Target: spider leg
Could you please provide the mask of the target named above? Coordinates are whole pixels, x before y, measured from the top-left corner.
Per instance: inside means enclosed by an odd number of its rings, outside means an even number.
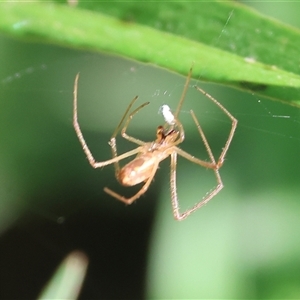
[[[185,134],[183,126],[179,120],[177,119],[175,119],[175,123],[177,126],[179,130],[179,138],[174,142],[174,146],[175,146],[183,142],[185,138]]]
[[[137,108],[129,115],[121,132],[122,137],[126,139],[131,142],[135,143],[141,146],[145,144],[145,142],[128,135],[126,132],[127,129],[131,120],[133,119],[134,115],[138,113],[141,109],[150,103],[151,102],[145,102]]]
[[[209,94],[197,86],[195,86],[196,89],[203,94],[217,105],[231,120],[232,124],[230,132],[227,140],[219,157],[217,164],[217,168],[219,168],[223,165],[226,154],[230,145],[236,129],[237,125],[238,122],[236,118],[233,117],[229,111],[214,98]]]
[[[177,148],[178,150],[177,149],[178,154],[179,154],[190,161],[201,165],[208,168],[214,169],[218,169],[219,167],[215,160],[215,159],[209,144],[205,135],[202,128],[199,123],[193,111],[191,110],[190,112],[193,119],[197,127],[199,133],[204,144],[208,154],[211,161],[211,163],[209,163],[200,159],[196,158],[185,152],[181,149]],[[218,180],[218,175],[217,178]]]
[[[176,147],[174,152],[171,155],[171,176],[170,180],[171,190],[171,196],[173,211],[174,218],[177,220],[183,220],[189,216],[192,213],[203,206],[221,191],[223,184],[219,173],[219,169],[222,165],[235,131],[237,124],[237,120],[216,100],[204,91],[196,87],[200,91],[202,92],[223,110],[232,121],[232,127],[225,145],[219,158],[217,163],[216,162],[208,142],[204,133],[192,109],[190,112],[205,146],[211,162],[207,162],[200,159],[196,158],[188,153],[177,147]],[[177,154],[181,155],[183,157],[192,162],[213,170],[215,174],[217,182],[217,186],[205,196],[202,200],[197,203],[190,209],[188,209],[184,212],[180,213],[179,209],[179,205],[176,187],[176,176]]]
[[[182,106],[188,89],[189,88],[189,84],[192,74],[192,72],[193,64],[190,69],[187,77],[186,80],[183,91],[176,110],[174,115],[176,119],[177,119]]]
[[[119,161],[125,158],[136,154],[140,152],[141,151],[140,147],[139,147],[135,149],[118,156],[115,156],[111,159],[101,162],[97,162],[93,156],[93,155],[89,149],[87,143],[86,143],[81,130],[80,126],[78,122],[77,105],[77,89],[79,76],[79,72],[76,76],[74,86],[74,90],[73,95],[74,93],[73,108],[73,125],[77,136],[90,164],[93,168],[97,168],[105,166]]]
[[[134,102],[137,100],[138,96],[136,96],[130,103],[123,116],[121,120],[115,130],[109,142],[109,144],[111,148],[112,153],[112,157],[114,158],[118,156],[117,152],[116,137],[119,131],[121,126]],[[142,141],[129,136],[124,132],[123,134],[123,130],[127,128],[130,121],[133,117],[140,109],[149,104],[149,102],[145,102],[147,103],[142,104],[129,115],[126,121],[125,126],[122,130],[122,137],[128,140],[141,146],[145,144],[146,143]],[[115,172],[115,177],[118,178],[118,175],[120,171],[120,167],[119,160],[118,160],[114,162]]]
[[[201,126],[200,125],[193,111],[191,110],[190,112],[193,119],[197,127],[199,133],[204,144],[210,159],[212,163],[212,164],[216,166],[216,162],[211,149],[204,133]]]
[[[124,121],[126,117],[126,116],[130,110],[135,101],[138,99],[138,96],[135,96],[131,101],[122,117],[113,134],[111,138],[112,138],[116,137],[120,129],[122,124]]]
[[[217,182],[218,183],[216,187],[211,191],[199,202],[194,205],[191,209],[187,209],[185,212],[181,213],[180,212],[179,204],[178,199],[177,193],[176,178],[177,154],[179,154],[180,153],[175,151],[171,154],[171,175],[170,179],[171,195],[171,199],[173,210],[173,214],[175,219],[179,221],[186,219],[189,215],[206,204],[209,201],[216,195],[218,194],[223,187],[223,185],[218,169],[214,168],[211,169],[213,169],[216,176]],[[179,149],[178,147],[177,150]]]
[[[197,158],[177,147],[176,147],[174,152],[171,155],[171,177],[170,181],[171,189],[171,197],[173,209],[173,215],[176,220],[183,220],[189,216],[193,212],[200,208],[204,205],[216,195],[223,188],[223,184],[218,170],[219,166],[217,165],[209,144],[203,131],[192,109],[190,112],[193,119],[197,127],[199,133],[204,144],[208,154],[211,162],[207,162],[203,160]],[[189,209],[182,213],[180,213],[176,187],[176,172],[177,158],[177,154],[178,154],[190,161],[197,164],[207,168],[213,169],[216,177],[217,182],[217,186],[210,192],[199,202],[194,205],[191,209]]]
[[[111,196],[124,203],[129,205],[130,204],[136,200],[147,191],[153,179],[158,167],[159,163],[160,162],[158,162],[154,164],[152,171],[149,178],[148,178],[146,182],[138,192],[133,196],[129,198],[124,197],[117,193],[106,187],[104,189],[105,192]]]
[[[192,155],[186,152],[180,148],[176,147],[175,150],[177,153],[178,154],[188,160],[203,167],[211,169],[217,169],[217,167],[215,163],[206,161],[195,157]]]

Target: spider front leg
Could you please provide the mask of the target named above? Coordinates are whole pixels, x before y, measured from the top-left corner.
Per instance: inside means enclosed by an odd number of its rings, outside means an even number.
[[[174,218],[179,221],[186,219],[189,215],[206,204],[209,201],[216,195],[218,194],[223,187],[223,184],[218,170],[219,168],[216,162],[208,142],[204,133],[192,109],[190,112],[193,119],[197,127],[199,133],[204,144],[208,154],[211,162],[207,162],[197,158],[193,156],[179,148],[176,148],[174,152],[171,155],[171,177],[170,181],[171,191],[171,198]],[[191,209],[189,209],[182,213],[180,213],[178,198],[177,194],[176,179],[177,154],[178,154],[192,162],[204,167],[208,168],[213,170],[215,174],[217,182],[217,186],[210,192],[199,202],[194,205]]]
[[[136,154],[141,151],[140,150],[139,148],[129,151],[119,156],[113,156],[113,158],[102,162],[97,162],[93,156],[84,138],[78,121],[77,102],[77,89],[78,85],[79,73],[78,73],[75,78],[73,94],[74,95],[73,102],[73,126],[75,130],[77,136],[85,154],[86,154],[88,160],[90,164],[93,168],[98,168],[118,162],[123,159],[131,156]]]
[[[131,120],[132,120],[134,115],[138,113],[138,111],[142,109],[144,107],[150,103],[151,102],[145,102],[132,112],[127,119],[125,124],[121,132],[122,137],[126,139],[131,142],[135,143],[142,146],[143,144],[144,146],[145,142],[133,137],[128,135],[126,132],[127,129]]]
[[[116,141],[116,137],[130,109],[134,103],[138,98],[138,96],[137,96],[132,99],[132,100],[126,110],[114,132],[109,142],[110,147],[111,145],[112,157],[114,158],[118,156],[117,151]],[[130,122],[135,114],[141,109],[145,106],[149,104],[151,102],[146,102],[141,105],[136,109],[128,116],[124,127],[121,132],[122,137],[128,140],[141,146],[145,144],[146,143],[142,141],[129,136],[125,133],[126,130]],[[117,179],[120,171],[120,169],[119,160],[114,163],[115,171],[115,175]]]
[[[203,94],[209,99],[215,103],[231,120],[232,124],[230,132],[227,140],[220,155],[216,166],[219,168],[223,165],[224,161],[226,155],[230,145],[236,129],[237,125],[238,122],[236,118],[234,118],[232,114],[222,105],[214,98],[209,94],[197,86],[195,86],[196,89]]]
[[[189,216],[192,213],[203,206],[221,191],[223,184],[219,172],[219,168],[223,165],[224,159],[229,147],[233,137],[237,124],[237,120],[215,99],[204,91],[197,87],[196,88],[216,104],[232,121],[232,126],[227,140],[219,158],[217,163],[214,157],[208,142],[204,133],[193,111],[190,111],[192,117],[197,127],[199,133],[204,144],[208,154],[211,161],[210,163],[196,158],[188,153],[177,147],[171,155],[171,177],[170,181],[171,189],[171,197],[173,209],[173,213],[176,220],[183,220]],[[180,214],[179,205],[176,186],[176,176],[177,154],[182,156],[190,161],[205,167],[213,170],[215,174],[217,182],[217,186],[204,197],[201,201],[197,203],[191,208]]]
[[[223,184],[217,168],[211,168],[213,169],[216,176],[217,182],[217,186],[210,192],[199,202],[194,205],[191,209],[187,209],[184,213],[180,213],[180,209],[179,204],[177,192],[176,177],[177,155],[178,151],[174,151],[171,155],[171,176],[170,180],[171,198],[172,205],[174,218],[179,221],[181,221],[187,218],[190,214],[194,212],[203,206],[208,202],[216,195],[218,194],[223,187]],[[180,151],[182,149],[176,148]]]
[[[207,162],[194,157],[188,153],[179,148],[176,148],[176,152],[172,153],[171,158],[171,178],[170,182],[171,188],[171,195],[173,210],[173,215],[176,220],[183,220],[189,216],[189,215],[203,206],[219,193],[223,187],[223,184],[219,173],[219,169],[222,165],[226,152],[228,149],[232,136],[229,142],[227,141],[226,145],[228,145],[226,150],[224,153],[224,148],[217,164],[216,162],[211,149],[204,133],[192,109],[190,112],[193,119],[197,127],[199,133],[204,144],[208,154],[211,162]],[[197,203],[191,208],[180,214],[179,205],[176,186],[176,172],[177,158],[177,154],[178,154],[192,162],[213,170],[215,174],[217,182],[217,186],[205,196],[202,200]],[[233,135],[235,127],[234,127],[232,135]]]

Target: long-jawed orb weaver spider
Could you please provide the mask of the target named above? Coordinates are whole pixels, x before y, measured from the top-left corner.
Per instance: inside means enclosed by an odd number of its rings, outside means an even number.
[[[131,204],[143,194],[147,191],[156,173],[160,162],[170,156],[171,158],[171,175],[170,179],[171,195],[171,199],[174,217],[177,220],[183,220],[196,210],[200,208],[220,192],[223,186],[219,171],[223,163],[237,126],[237,121],[228,110],[223,107],[217,100],[196,85],[195,88],[213,102],[228,116],[232,123],[230,133],[223,149],[217,161],[215,160],[208,142],[202,129],[193,111],[190,112],[209,156],[210,162],[197,158],[179,148],[178,145],[184,141],[185,134],[183,126],[179,120],[178,116],[184,101],[189,85],[192,73],[192,67],[188,74],[182,94],[177,108],[175,114],[169,113],[164,115],[166,121],[163,126],[158,126],[156,133],[156,140],[148,143],[128,135],[126,131],[131,120],[142,108],[149,104],[149,102],[144,103],[130,113],[130,109],[139,96],[136,96],[130,103],[111,137],[109,143],[112,153],[112,158],[102,162],[97,162],[94,158],[85,141],[78,122],[77,111],[77,90],[79,74],[76,76],[74,85],[73,122],[74,128],[80,142],[90,164],[95,169],[109,165],[114,163],[116,179],[124,186],[133,186],[138,184],[144,182],[143,186],[136,194],[129,198],[120,195],[105,186],[104,190],[105,192],[115,198],[127,204]],[[176,185],[176,176],[177,154],[188,160],[203,167],[208,168],[213,170],[217,181],[217,186],[191,208],[183,212],[180,212]],[[120,155],[117,154],[116,137],[120,130],[121,136],[127,140],[138,145],[137,148]],[[137,155],[134,159],[121,168],[118,162],[133,155]],[[125,122],[124,126],[121,130],[121,125]]]

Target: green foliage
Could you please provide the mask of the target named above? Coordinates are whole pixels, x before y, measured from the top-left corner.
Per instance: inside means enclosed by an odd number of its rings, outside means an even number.
[[[246,89],[275,99],[289,102],[299,100],[297,89],[300,85],[298,46],[300,42],[300,31],[279,22],[263,16],[245,6],[232,2],[194,2],[174,1],[150,2],[138,1],[132,2],[99,1],[95,2],[80,2],[76,8],[58,3],[24,3],[0,2],[0,30],[12,36],[59,44],[64,46],[116,54],[143,62],[155,64],[181,74],[186,74],[190,66],[194,64],[193,77]]]

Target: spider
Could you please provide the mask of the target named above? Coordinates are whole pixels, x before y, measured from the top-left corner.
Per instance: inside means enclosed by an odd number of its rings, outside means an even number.
[[[126,198],[106,187],[103,189],[107,194],[127,204],[131,204],[147,191],[155,175],[161,161],[170,156],[171,160],[170,185],[171,189],[171,200],[174,218],[179,221],[185,219],[192,213],[204,205],[215,196],[219,193],[223,186],[219,171],[223,164],[227,152],[235,132],[237,125],[237,121],[226,108],[225,108],[213,97],[197,86],[195,88],[213,102],[228,116],[232,123],[230,133],[223,149],[217,161],[215,160],[208,142],[193,110],[189,110],[192,117],[207,151],[210,161],[207,161],[194,157],[177,146],[184,141],[185,135],[183,126],[179,120],[178,116],[184,101],[189,85],[192,73],[192,68],[190,68],[178,106],[174,114],[169,112],[170,121],[164,114],[166,123],[162,126],[158,126],[156,133],[156,140],[149,142],[145,142],[134,137],[128,135],[126,131],[132,118],[144,107],[150,103],[146,102],[130,112],[133,104],[137,100],[138,96],[134,97],[127,108],[111,137],[109,143],[112,153],[112,158],[98,163],[93,156],[85,141],[78,122],[77,109],[77,89],[79,76],[79,72],[75,79],[74,87],[73,112],[73,125],[78,138],[90,164],[95,169],[109,165],[114,163],[116,179],[124,186],[133,186],[140,183],[144,183],[140,190],[134,195],[129,198]],[[217,181],[217,186],[191,208],[183,212],[180,212],[176,184],[176,177],[177,155],[178,155],[200,166],[213,170]],[[116,136],[121,130],[121,136],[127,140],[138,145],[138,147],[120,155],[117,154]],[[124,159],[133,155],[137,155],[134,159],[121,168],[119,162]],[[124,121],[125,123],[122,129],[121,128]]]

